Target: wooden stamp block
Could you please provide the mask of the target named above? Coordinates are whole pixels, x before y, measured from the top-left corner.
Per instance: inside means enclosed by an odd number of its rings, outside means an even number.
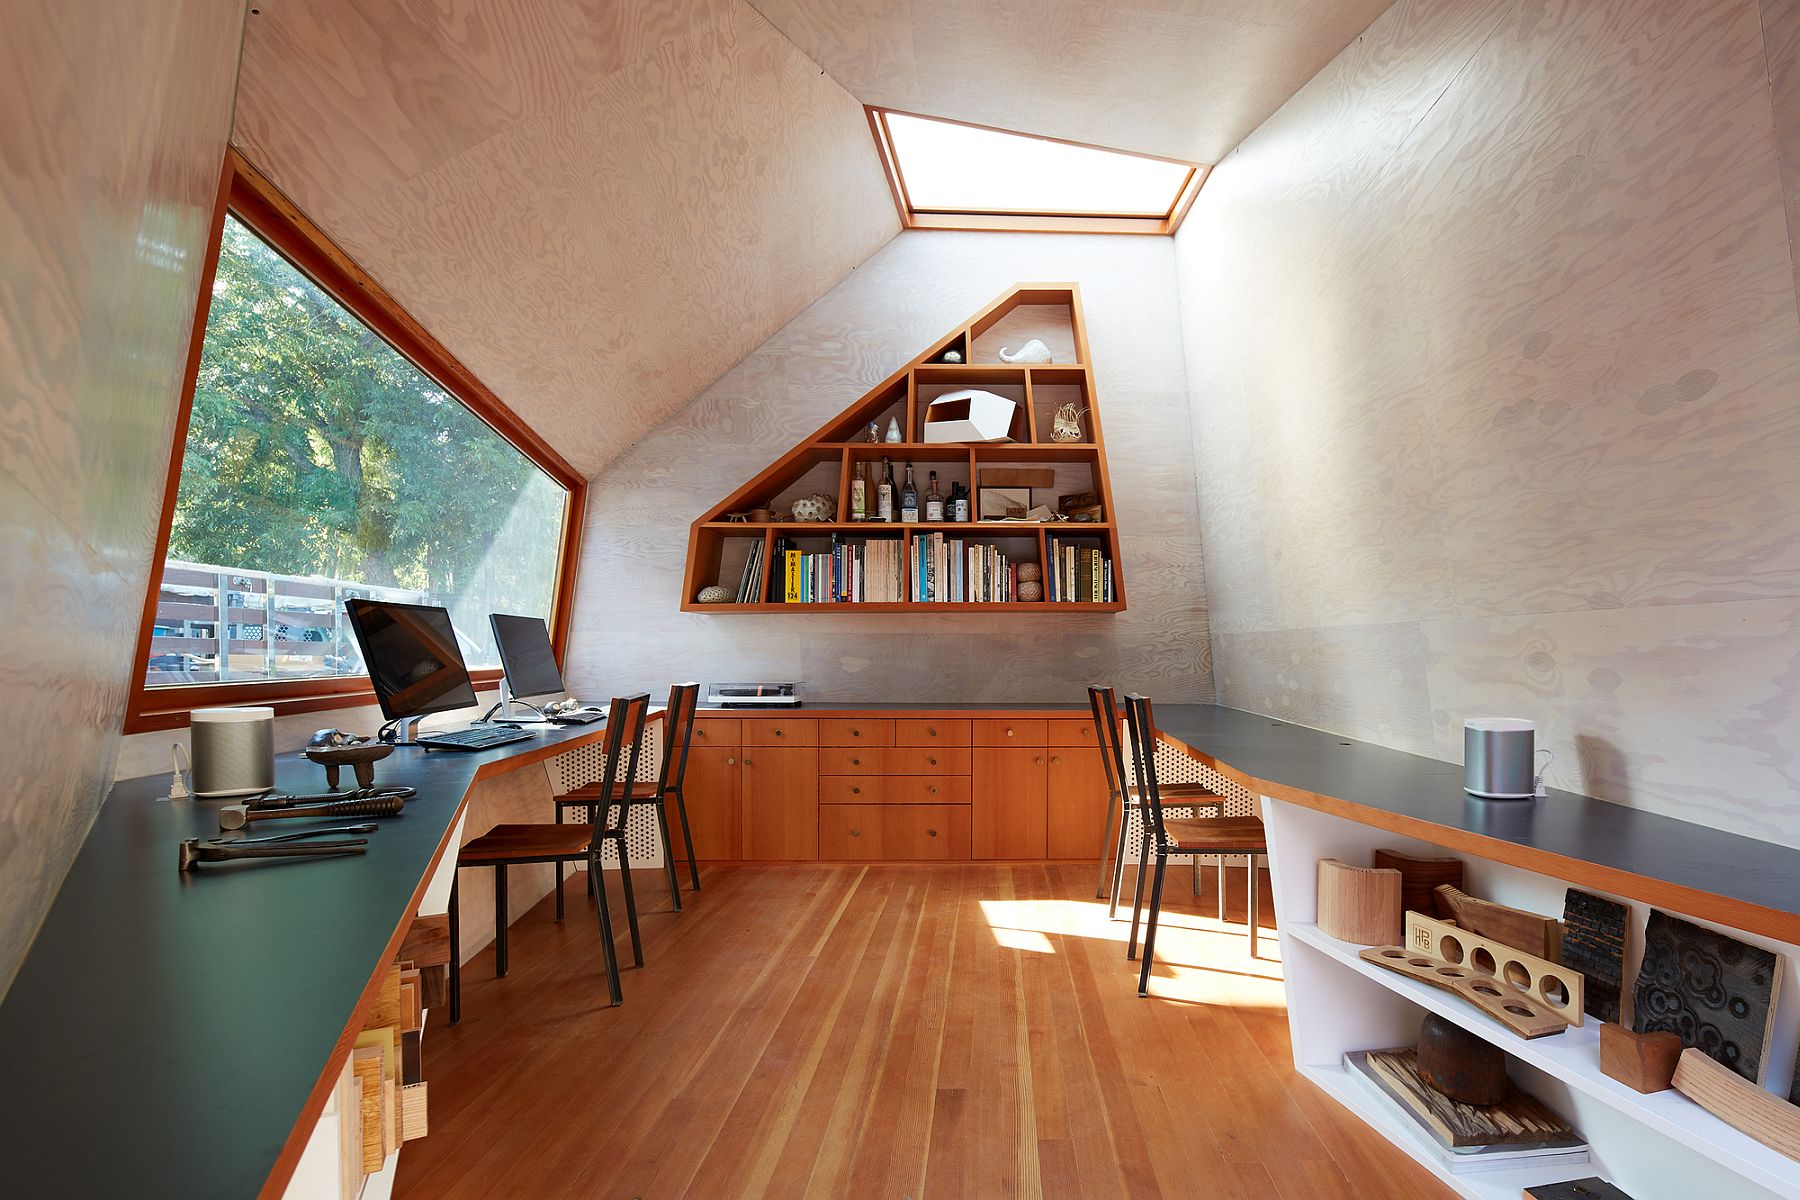
[[[1565,897],[1560,962],[1582,973],[1586,982],[1583,1011],[1603,1021],[1616,1023],[1620,1020],[1629,910],[1627,906],[1571,887]]]
[[[1612,1184],[1594,1176],[1585,1179],[1536,1185],[1525,1188],[1523,1194],[1526,1200],[1633,1200],[1630,1196]]]
[[[1448,914],[1445,918],[1472,932],[1534,955],[1553,961],[1560,952],[1561,942],[1560,924],[1556,919],[1495,903],[1468,895],[1456,887],[1441,884],[1434,891],[1439,911]]]
[[[1694,1046],[1682,1050],[1673,1077],[1674,1088],[1719,1118],[1759,1142],[1796,1161],[1800,1161],[1800,1110],[1736,1073]]]
[[[1781,956],[1653,909],[1646,925],[1643,961],[1634,991],[1634,1029],[1638,1032],[1673,1031],[1687,1047],[1698,1046],[1746,1080],[1761,1084],[1766,1070],[1766,1048],[1774,1018],[1782,967]]]
[[[1323,859],[1318,862],[1317,891],[1317,923],[1320,930],[1333,938],[1362,945],[1391,945],[1399,939],[1401,928],[1401,874],[1398,870],[1361,868],[1330,859]]]
[[[1361,959],[1437,988],[1455,993],[1521,1037],[1528,1039],[1562,1033],[1569,1027],[1567,1021],[1521,990],[1494,977],[1476,973],[1468,967],[1451,963],[1439,958],[1414,952],[1403,946],[1369,948],[1359,953]]]
[[[410,1141],[427,1136],[428,1131],[427,1108],[427,1083],[419,1082],[401,1088],[400,1113],[401,1141]]]
[[[1509,1091],[1505,1052],[1496,1045],[1433,1012],[1422,1019],[1417,1053],[1418,1075],[1425,1084],[1446,1097],[1466,1104],[1489,1106],[1503,1103]]]
[[[1464,861],[1454,857],[1423,857],[1392,849],[1376,849],[1373,855],[1373,867],[1377,869],[1396,869],[1402,876],[1402,910],[1430,913],[1443,917],[1449,914],[1436,910],[1433,889],[1440,885],[1449,885],[1460,888],[1464,878]]]
[[[1683,1049],[1676,1034],[1665,1032],[1638,1033],[1613,1023],[1600,1026],[1600,1067],[1604,1074],[1642,1093],[1653,1093],[1671,1088],[1676,1063]]]
[[[419,967],[447,966],[449,962],[449,922],[448,913],[414,917],[403,939],[397,959],[409,960]]]

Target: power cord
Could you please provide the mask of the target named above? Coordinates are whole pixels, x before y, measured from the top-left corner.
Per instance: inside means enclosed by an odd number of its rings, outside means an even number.
[[[184,762],[188,757],[185,747],[176,741],[172,746],[172,774],[168,797],[172,800],[188,799],[192,796],[184,773]],[[191,762],[188,762],[185,771],[191,772]]]

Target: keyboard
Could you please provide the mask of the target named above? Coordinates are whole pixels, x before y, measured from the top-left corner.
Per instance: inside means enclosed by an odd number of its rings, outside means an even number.
[[[583,725],[603,721],[607,715],[607,711],[603,708],[594,707],[580,709],[550,717],[551,721],[556,724],[570,724]]]
[[[422,734],[416,737],[417,744],[431,748],[470,751],[484,750],[498,746],[532,739],[533,734],[528,731],[509,726],[490,725],[470,727],[466,729]]]

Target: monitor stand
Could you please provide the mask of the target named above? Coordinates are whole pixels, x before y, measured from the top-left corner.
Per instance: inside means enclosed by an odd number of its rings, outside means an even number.
[[[395,745],[418,745],[419,725],[424,718],[419,716],[396,718],[381,729],[379,740]]]
[[[538,707],[513,696],[503,676],[500,687],[501,699],[484,714],[479,723],[514,724],[526,724],[541,723],[549,719]],[[528,714],[517,710],[528,710]]]

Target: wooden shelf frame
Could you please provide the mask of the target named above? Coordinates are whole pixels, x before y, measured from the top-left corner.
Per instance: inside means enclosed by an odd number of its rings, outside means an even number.
[[[1078,283],[1016,284],[869,391],[691,524],[681,611],[707,613],[901,613],[992,612],[1114,613],[1127,607],[1120,532],[1115,518],[1094,374]],[[979,544],[1022,540],[1035,546],[1036,560],[1048,576],[1048,539],[1053,536],[1097,542],[1112,566],[1115,601],[1101,603],[1021,602],[786,603],[773,599],[775,539],[900,537],[932,531]],[[853,465],[886,457],[905,464],[965,472],[973,494],[983,468],[1010,465],[1088,466],[1104,519],[1098,522],[1010,523],[976,521],[917,523],[862,521],[746,523],[726,516],[767,507],[811,471],[835,462],[837,514],[848,514]],[[952,385],[1008,389],[1021,400],[1011,442],[941,444],[920,441],[928,399],[920,391]],[[1021,307],[1066,309],[1075,361],[1045,364],[943,363],[944,353],[956,349],[966,360],[983,335]],[[737,580],[721,575],[727,545],[761,537],[765,564],[760,599],[747,603],[700,604],[698,592],[716,583],[734,593]],[[1074,388],[1079,392],[1086,442],[1062,443],[1048,441],[1049,412],[1038,413],[1038,390],[1045,387]],[[900,421],[908,441],[870,443],[865,433],[872,421],[885,428],[890,417]]]

